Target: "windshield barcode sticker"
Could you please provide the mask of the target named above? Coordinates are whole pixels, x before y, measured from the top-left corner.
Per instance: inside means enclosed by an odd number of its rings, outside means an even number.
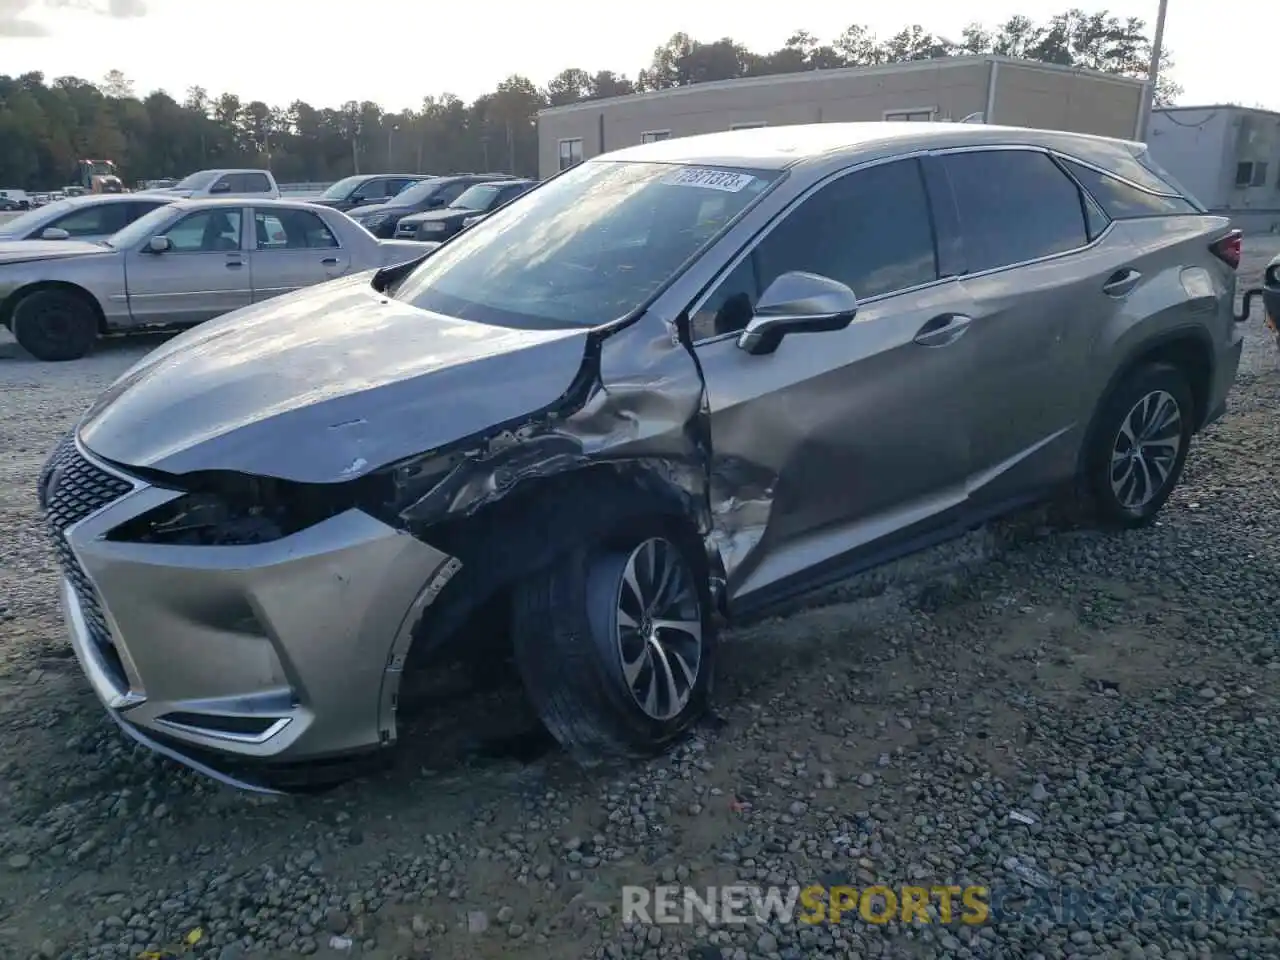
[[[738,192],[750,185],[755,178],[751,175],[713,169],[693,168],[685,168],[665,178],[667,184],[700,187],[729,192]]]

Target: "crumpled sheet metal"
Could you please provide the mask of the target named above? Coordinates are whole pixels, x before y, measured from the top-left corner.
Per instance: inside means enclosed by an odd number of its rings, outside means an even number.
[[[768,517],[770,483],[756,485],[761,495],[744,503],[732,477],[709,484],[711,452],[706,401],[701,374],[689,348],[671,336],[669,325],[650,317],[601,340],[593,374],[564,410],[544,413],[515,428],[498,433],[465,454],[449,472],[401,509],[400,516],[415,528],[446,518],[469,515],[507,496],[530,480],[552,477],[590,465],[613,464],[637,470],[667,491],[678,493],[706,546],[714,592],[721,594],[727,567],[735,566],[759,539]]]

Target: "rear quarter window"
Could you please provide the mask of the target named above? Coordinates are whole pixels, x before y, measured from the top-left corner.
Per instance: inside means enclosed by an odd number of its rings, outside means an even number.
[[[1126,183],[1121,180],[1073,161],[1064,159],[1062,164],[1112,219],[1129,219],[1145,217],[1190,214],[1199,212],[1193,204],[1181,197],[1155,194]]]

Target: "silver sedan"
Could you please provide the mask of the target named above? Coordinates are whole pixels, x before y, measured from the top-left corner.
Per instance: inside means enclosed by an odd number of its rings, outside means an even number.
[[[38,206],[0,224],[0,243],[19,240],[79,240],[88,241],[105,239],[155,209],[172,202],[174,198],[155,194],[94,194],[69,198]]]
[[[52,361],[77,359],[91,350],[99,334],[130,332],[142,329],[187,327],[273,297],[358,272],[406,263],[424,257],[436,244],[377,239],[345,214],[314,204],[285,200],[204,199],[180,201],[162,206],[100,242],[42,241],[0,242],[0,323],[9,327],[18,343],[37,359]]]

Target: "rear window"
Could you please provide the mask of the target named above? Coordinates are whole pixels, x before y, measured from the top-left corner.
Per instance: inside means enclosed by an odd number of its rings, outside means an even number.
[[[1197,213],[1195,207],[1183,198],[1150,193],[1093,169],[1069,160],[1063,160],[1064,165],[1112,219],[1124,219]]]
[[[701,168],[654,163],[596,161],[577,165],[517,203],[500,209],[440,248],[401,283],[395,298],[426,310],[491,324],[535,327],[596,326],[630,314],[642,305],[776,181],[781,172],[723,168]]]

